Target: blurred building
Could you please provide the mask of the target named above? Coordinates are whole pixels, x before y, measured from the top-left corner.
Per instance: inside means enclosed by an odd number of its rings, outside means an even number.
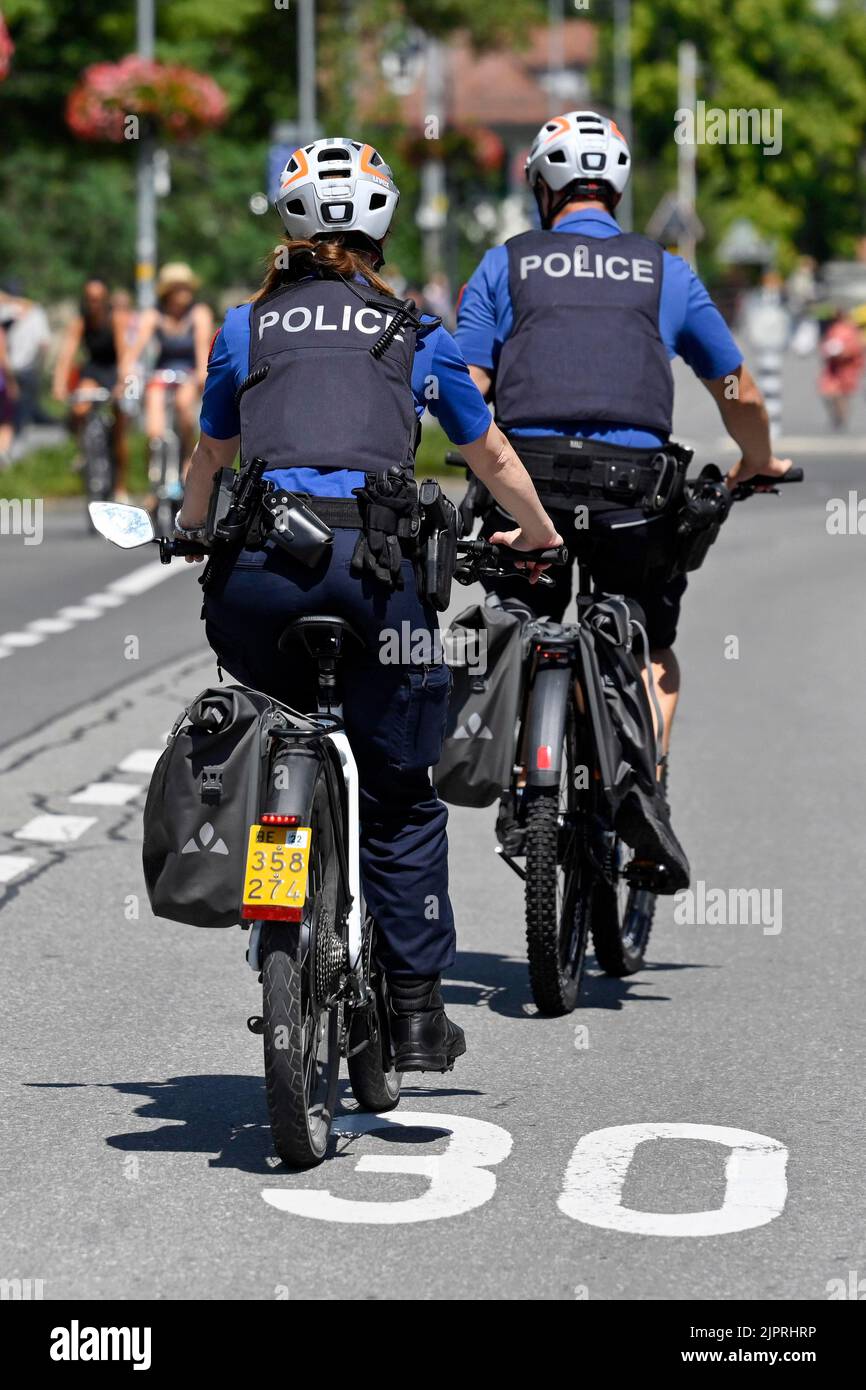
[[[597,30],[590,21],[576,18],[554,28],[539,25],[528,32],[525,44],[519,48],[475,49],[466,33],[458,32],[442,49],[433,102],[440,109],[443,128],[487,127],[505,144],[510,186],[523,188],[523,162],[531,140],[546,117],[590,103],[589,72],[597,53]],[[381,117],[376,85],[383,77],[398,101],[401,125],[422,134],[432,112],[430,74],[423,36],[410,38],[402,52],[381,54],[368,50],[365,60],[371,82],[357,84],[360,117]]]

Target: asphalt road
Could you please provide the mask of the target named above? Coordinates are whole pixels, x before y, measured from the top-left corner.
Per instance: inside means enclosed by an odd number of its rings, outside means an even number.
[[[329,1159],[313,1173],[293,1174],[274,1160],[268,1132],[259,1043],[244,1027],[258,1000],[239,930],[211,933],[152,919],[144,893],[139,860],[140,816],[149,763],[182,704],[215,675],[198,623],[198,590],[187,566],[145,589],[152,561],[84,537],[78,512],[46,512],[43,544],[0,537],[2,724],[0,728],[0,928],[4,933],[2,1277],[43,1278],[45,1298],[250,1299],[826,1299],[831,1280],[866,1274],[862,1112],[864,959],[861,886],[866,658],[862,536],[827,534],[826,501],[862,486],[861,460],[850,450],[798,456],[810,475],[803,487],[739,507],[688,595],[679,645],[686,676],[671,765],[674,820],[690,854],[694,879],[710,890],[765,889],[761,921],[691,926],[660,905],[645,971],[623,982],[590,971],[582,1007],[573,1017],[545,1021],[532,1008],[524,959],[521,884],[493,854],[492,812],[451,811],[451,864],[461,952],[444,991],[470,1047],[451,1075],[407,1084],[399,1111],[366,1134],[345,1108]],[[60,630],[25,635],[64,609]],[[141,593],[116,589],[138,573]]]

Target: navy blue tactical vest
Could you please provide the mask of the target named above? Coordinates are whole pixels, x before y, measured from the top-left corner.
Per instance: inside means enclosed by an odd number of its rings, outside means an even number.
[[[672,429],[673,375],[658,325],[664,253],[657,243],[635,233],[597,239],[570,233],[532,231],[507,241],[510,292],[514,313],[513,331],[502,349],[496,372],[495,393],[497,421],[506,429],[583,421],[602,422],[649,429],[667,437]]]
[[[399,307],[399,302],[357,281],[350,287],[341,280],[310,278],[280,287],[251,307],[249,371],[268,365],[267,377],[243,392],[239,402],[242,459],[263,457],[271,470],[304,466],[382,472],[394,465],[413,468],[417,419],[411,381],[417,334],[411,323],[402,327],[381,358],[372,357],[370,349],[378,341]]]

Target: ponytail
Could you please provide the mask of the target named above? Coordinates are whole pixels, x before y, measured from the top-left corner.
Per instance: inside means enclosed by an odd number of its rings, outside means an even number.
[[[350,280],[359,275],[372,289],[395,298],[393,289],[376,273],[371,264],[368,253],[351,245],[341,236],[314,240],[285,237],[272,253],[262,285],[252,299],[252,303],[261,300],[282,285],[292,283],[306,276],[316,274],[329,278],[343,277]]]

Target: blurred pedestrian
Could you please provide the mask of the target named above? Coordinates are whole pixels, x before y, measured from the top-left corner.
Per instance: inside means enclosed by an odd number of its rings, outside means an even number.
[[[448,279],[444,272],[435,272],[424,286],[422,293],[422,310],[441,319],[445,327],[450,331],[455,327],[456,321],[455,307]]]
[[[821,341],[822,371],[819,380],[819,390],[826,403],[831,425],[835,431],[847,427],[853,397],[859,390],[866,359],[863,336],[847,312],[839,309],[835,314]]]
[[[18,387],[10,366],[5,328],[0,327],[0,469],[9,465],[11,447],[14,434],[14,413],[18,395]]]
[[[40,304],[24,296],[19,281],[7,281],[0,289],[0,321],[6,329],[9,364],[16,380],[19,392],[14,419],[14,427],[17,434],[33,423],[48,423],[51,419],[40,409],[39,400],[45,355],[51,341],[51,331],[45,310]]]

